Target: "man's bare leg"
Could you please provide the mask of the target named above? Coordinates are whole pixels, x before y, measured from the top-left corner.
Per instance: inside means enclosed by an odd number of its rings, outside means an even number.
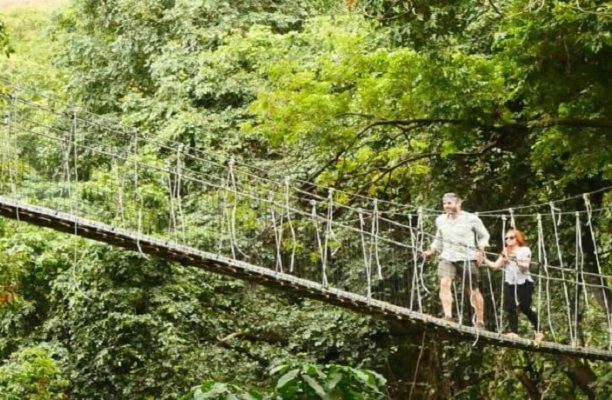
[[[484,325],[484,300],[482,295],[479,289],[474,289],[470,291],[471,297],[471,303],[474,309],[476,316],[476,325]]]
[[[444,314],[445,318],[452,319],[452,305],[453,301],[451,289],[452,279],[448,277],[445,277],[440,279],[440,287],[439,296],[441,301]]]

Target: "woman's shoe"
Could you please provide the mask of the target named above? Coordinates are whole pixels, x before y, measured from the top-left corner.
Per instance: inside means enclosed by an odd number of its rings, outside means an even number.
[[[544,338],[544,334],[543,333],[538,331],[534,331],[534,341],[537,345],[538,344],[542,342]]]

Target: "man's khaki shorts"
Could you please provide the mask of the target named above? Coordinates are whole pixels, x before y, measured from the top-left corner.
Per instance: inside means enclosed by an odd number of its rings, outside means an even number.
[[[466,280],[465,286],[469,284],[471,289],[478,289],[479,281],[479,270],[474,260],[468,261],[459,261],[453,262],[443,259],[439,261],[438,268],[438,274],[439,278],[450,278],[454,280],[458,277],[459,280]]]

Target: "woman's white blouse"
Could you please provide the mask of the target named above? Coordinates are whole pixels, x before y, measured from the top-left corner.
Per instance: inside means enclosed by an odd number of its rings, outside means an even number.
[[[507,261],[504,270],[505,282],[512,285],[519,285],[523,284],[527,281],[534,282],[530,274],[529,270],[522,272],[518,266],[517,262],[523,262],[530,261],[531,257],[531,252],[529,247],[523,246],[518,248],[514,253],[514,256],[516,256],[516,261]]]

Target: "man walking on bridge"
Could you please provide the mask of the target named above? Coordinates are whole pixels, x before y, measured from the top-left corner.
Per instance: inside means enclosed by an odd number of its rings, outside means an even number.
[[[442,304],[445,319],[452,320],[452,309],[453,299],[451,288],[453,282],[459,272],[464,294],[466,286],[470,288],[470,303],[476,314],[476,326],[484,328],[484,300],[479,288],[479,268],[484,258],[484,250],[488,243],[490,235],[481,220],[476,215],[461,210],[462,199],[456,193],[445,193],[442,200],[445,213],[438,216],[435,221],[437,232],[429,250],[423,252],[423,256],[427,258],[439,251],[438,275],[440,280],[439,296]]]

